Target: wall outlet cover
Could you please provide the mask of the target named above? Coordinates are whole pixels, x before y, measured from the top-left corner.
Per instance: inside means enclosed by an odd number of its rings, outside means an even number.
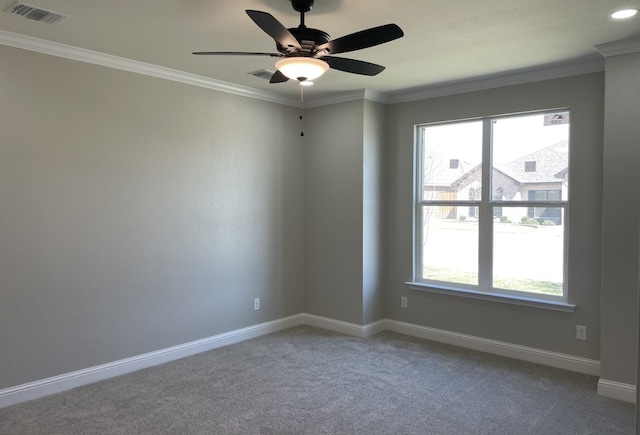
[[[408,306],[408,300],[406,296],[402,296],[401,299],[401,308],[407,308]]]

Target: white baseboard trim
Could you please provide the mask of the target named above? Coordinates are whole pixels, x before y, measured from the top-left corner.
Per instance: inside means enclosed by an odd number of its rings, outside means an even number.
[[[600,375],[600,361],[533,348],[393,320],[385,319],[365,325],[360,325],[306,313],[296,315],[224,333],[203,339],[109,363],[72,372],[0,390],[0,408],[61,392],[74,388],[207,351],[299,325],[305,324],[353,336],[365,338],[385,330],[389,330],[407,335],[494,354],[596,376]],[[632,385],[601,379],[598,383],[598,394],[610,398],[635,403],[636,387]]]
[[[281,330],[304,323],[304,314],[298,314],[292,316],[236,330],[164,349],[84,369],[28,383],[0,390],[0,408],[72,389],[81,386],[157,365],[218,348]]]
[[[360,325],[333,319],[310,314],[303,314],[303,323],[312,326],[341,333],[348,335],[365,338],[382,331],[386,329],[386,324],[384,319],[376,322],[365,325]]]
[[[607,380],[601,378],[598,382],[597,391],[599,395],[610,398],[627,402],[636,403],[636,385],[628,384]]]
[[[553,367],[596,376],[600,375],[600,362],[595,360],[513,344],[494,340],[427,327],[391,320],[386,320],[386,329],[411,336],[430,340],[516,359],[545,365]]]

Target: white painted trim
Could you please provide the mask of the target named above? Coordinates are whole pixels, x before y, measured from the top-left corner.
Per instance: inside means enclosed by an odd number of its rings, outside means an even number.
[[[366,99],[367,91],[363,89],[352,91],[344,92],[322,96],[314,97],[313,99],[305,100],[304,105],[304,109],[311,108],[320,107],[329,105],[343,103],[353,101],[357,101]]]
[[[393,320],[386,320],[387,329],[393,331],[407,335],[493,354],[530,362],[596,376],[600,375],[600,362],[595,360],[513,344],[470,335],[457,333]]]
[[[57,393],[88,384],[168,362],[253,338],[295,326],[304,323],[304,314],[300,314],[236,330],[164,349],[84,369],[4,389],[0,390],[0,408]]]
[[[384,320],[367,325],[361,325],[310,314],[303,314],[303,323],[312,326],[348,335],[359,337],[367,337],[384,330],[385,326]]]
[[[599,379],[597,389],[598,395],[614,399],[632,403],[636,403],[636,385],[628,384],[603,379]]]
[[[365,325],[360,325],[306,313],[296,315],[224,333],[207,338],[136,356],[0,390],[0,408],[61,392],[74,388],[207,351],[299,325],[305,324],[353,336],[366,338],[382,331],[388,330],[416,337],[517,359],[596,376],[600,374],[600,361],[497,341],[393,320],[385,319]],[[601,379],[598,384],[598,394],[615,399],[631,402],[635,402],[635,386]]]
[[[0,44],[17,48],[145,75],[214,90],[300,108],[298,99],[197,75],[120,57],[6,31],[0,29]],[[563,65],[542,66],[538,68],[513,72],[507,72],[486,77],[402,90],[395,92],[385,93],[364,89],[348,92],[343,92],[307,100],[303,107],[310,108],[363,99],[367,99],[385,104],[400,103],[490,89],[513,85],[595,72],[604,70],[603,58],[596,61],[581,62]],[[625,41],[599,45],[595,47],[604,55],[610,49],[614,55],[630,49]],[[637,41],[632,40],[631,50],[637,51]]]
[[[509,72],[468,80],[464,80],[432,86],[409,89],[391,93],[385,94],[385,103],[390,104],[408,102],[446,96],[491,89],[514,85],[530,83],[545,80],[555,79],[584,74],[603,71],[605,66],[602,58],[597,60],[556,66],[549,66],[519,71]]]
[[[624,54],[628,54],[640,51],[640,38],[634,38],[632,39],[620,40],[607,43],[601,44],[596,45],[595,48],[605,57]]]
[[[461,288],[416,282],[404,282],[412,290],[457,297],[461,297],[509,304],[556,311],[567,312],[574,312],[577,305],[562,301],[524,296],[512,294],[480,291],[471,289]]]
[[[322,97],[317,97],[304,103],[304,108],[311,108],[353,101],[368,100],[384,104],[388,104],[388,99],[385,94],[368,89],[361,89],[356,91],[344,92]]]
[[[299,107],[299,103],[297,99],[234,84],[194,74],[111,55],[81,48],[5,31],[0,29],[0,44],[17,48],[88,63],[112,68],[201,87],[214,90],[285,105]]]
[[[379,321],[368,324],[363,326],[363,337],[370,337],[376,334],[384,331],[388,329],[387,326],[386,319],[384,319]]]

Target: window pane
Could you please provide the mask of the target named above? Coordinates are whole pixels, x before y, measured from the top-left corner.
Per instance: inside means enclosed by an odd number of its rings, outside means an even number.
[[[543,219],[533,219],[527,222],[510,222],[504,219],[494,223],[493,246],[494,251],[493,260],[493,287],[497,288],[530,292],[561,297],[563,295],[564,233],[564,225],[554,223],[555,218]],[[563,221],[562,208],[539,208],[548,216],[556,216],[559,222]],[[523,208],[508,207],[503,207],[503,213],[517,214],[515,211]]]
[[[481,185],[482,133],[482,121],[468,121],[455,123],[426,126],[420,129],[422,136],[422,200],[461,200],[476,199],[471,196],[480,191]]]
[[[507,201],[556,201],[568,199],[568,191],[569,111],[549,114],[534,114],[501,118],[493,121],[493,145],[492,196],[494,200]]]
[[[468,219],[469,207],[453,206],[421,206],[422,232],[422,279],[442,281],[474,285],[478,285],[478,224],[477,219]]]

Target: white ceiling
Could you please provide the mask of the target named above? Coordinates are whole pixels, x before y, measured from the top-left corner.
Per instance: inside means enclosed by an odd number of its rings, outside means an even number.
[[[461,81],[491,78],[530,71],[604,62],[593,45],[640,36],[640,16],[624,21],[615,21],[609,17],[611,12],[623,7],[640,7],[640,0],[357,0],[316,0],[313,10],[306,15],[306,26],[326,31],[334,38],[382,24],[395,23],[404,30],[405,36],[389,43],[341,55],[384,65],[388,68],[377,76],[369,77],[330,70],[305,92],[306,99],[365,89],[389,95],[408,89],[427,89]],[[245,13],[246,8],[267,11],[287,27],[297,27],[300,15],[293,10],[288,0],[28,0],[28,4],[70,16],[56,24],[45,24],[0,11],[0,31],[15,33],[186,72],[292,98],[299,95],[299,86],[294,82],[272,84],[246,73],[262,69],[274,70],[275,59],[268,57],[229,56],[205,57],[192,55],[191,51],[248,51],[275,52],[275,43]],[[16,2],[8,0],[0,0],[0,10],[4,11]]]

